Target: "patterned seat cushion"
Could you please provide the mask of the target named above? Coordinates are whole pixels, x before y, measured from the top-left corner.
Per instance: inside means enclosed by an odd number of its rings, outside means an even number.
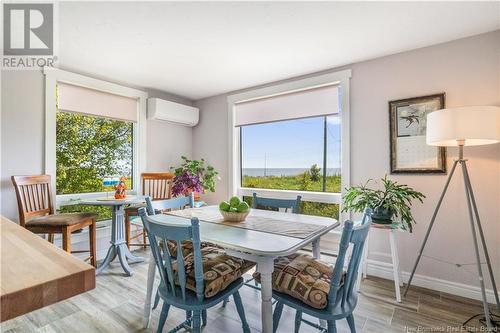
[[[329,265],[307,255],[297,253],[284,257],[280,257],[274,261],[274,271],[272,275],[273,289],[278,292],[284,293],[300,300],[310,306],[319,309],[324,309],[328,303],[328,295],[330,288],[330,282],[333,275],[333,268]],[[260,284],[260,274],[256,272],[252,275]]]
[[[204,274],[204,294],[206,298],[212,297],[223,290],[240,277],[255,265],[255,263],[242,259],[230,256],[222,249],[218,247],[206,246],[201,248],[203,270]],[[186,288],[193,291],[196,291],[195,275],[194,270],[194,256],[192,252],[185,257],[186,283]],[[174,270],[176,272],[176,263],[173,264]]]

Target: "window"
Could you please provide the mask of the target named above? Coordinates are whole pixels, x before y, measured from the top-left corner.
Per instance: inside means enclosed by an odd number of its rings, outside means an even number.
[[[127,177],[129,190],[133,188],[133,126],[131,122],[102,118],[74,113],[58,111],[56,123],[56,194],[71,194],[95,192],[103,192],[103,178],[119,175]]]
[[[110,219],[111,209],[104,207],[92,207],[74,204],[80,199],[105,196],[105,192],[114,192],[112,188],[103,186],[103,178],[126,176],[128,188],[133,194],[139,187],[138,175],[145,169],[146,153],[145,147],[146,139],[146,104],[147,94],[142,91],[52,68],[45,68],[46,131],[45,146],[45,173],[52,175],[53,186],[56,195],[55,199],[56,207],[60,212],[90,211],[98,213],[98,220]]]
[[[241,141],[241,187],[251,188],[339,193],[341,188],[341,176],[340,123],[338,115],[281,121],[263,124],[248,125],[240,127]],[[336,204],[315,203],[304,201],[302,211],[307,214],[338,217],[338,208]]]
[[[340,193],[341,177],[340,123],[338,115],[281,121],[263,124],[242,126],[240,130],[241,136],[241,187],[288,190],[310,191]]]
[[[56,117],[56,191],[58,195],[103,192],[103,178],[118,175],[127,177],[127,186],[132,190],[133,164],[133,123],[124,121],[115,120],[68,112],[58,111]],[[60,212],[83,212],[87,211],[97,213],[97,221],[111,219],[111,208],[102,206],[91,207],[82,205],[68,205],[60,208]]]
[[[230,121],[234,126],[230,130],[230,152],[231,156],[230,179],[230,192],[241,196],[250,203],[252,193],[256,192],[260,196],[290,199],[302,195],[302,213],[338,218],[340,214],[341,190],[349,185],[349,115],[348,100],[350,71],[347,70],[263,88],[235,95],[229,97]]]

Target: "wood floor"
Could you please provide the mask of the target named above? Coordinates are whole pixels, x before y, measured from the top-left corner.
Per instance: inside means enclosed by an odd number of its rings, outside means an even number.
[[[96,289],[86,293],[8,321],[1,324],[1,332],[136,332],[155,332],[157,325],[159,309],[153,312],[150,328],[142,329],[142,313],[146,289],[147,262],[132,265],[135,274],[131,277],[123,276],[119,263],[115,262],[102,275],[98,276]],[[456,332],[464,321],[473,315],[481,312],[481,305],[476,301],[420,288],[413,288],[400,305],[394,301],[393,282],[377,278],[369,277],[363,281],[355,316],[358,332],[419,332],[415,329],[435,328],[435,331]],[[204,328],[203,333],[241,332],[241,328],[233,301],[225,308],[217,306],[209,311],[208,326]],[[260,332],[260,305],[259,292],[243,286],[241,292],[248,320],[253,332]],[[294,312],[289,308],[285,307],[278,331],[285,333],[293,332]],[[171,309],[164,332],[174,327],[184,319],[184,313],[176,309]],[[337,323],[339,333],[349,332],[345,320]],[[318,332],[312,328],[303,324],[300,332]],[[147,252],[137,253],[149,257]],[[479,325],[476,320],[471,326]],[[448,326],[456,328],[452,331]]]

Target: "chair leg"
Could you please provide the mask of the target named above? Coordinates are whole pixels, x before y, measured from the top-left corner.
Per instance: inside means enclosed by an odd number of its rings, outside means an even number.
[[[302,312],[298,310],[296,311],[295,320],[295,324],[294,333],[299,333],[300,327],[302,320]]]
[[[53,233],[49,233],[48,236],[48,241],[53,244],[54,242],[54,235]]]
[[[92,223],[89,227],[89,243],[90,247],[91,263],[92,266],[97,267],[96,247],[96,223],[95,219],[92,219]]]
[[[336,324],[337,323],[333,320],[329,320],[328,323],[328,331],[326,332],[331,333],[337,333]]]
[[[128,213],[125,213],[125,234],[126,244],[129,249],[130,249],[131,233],[130,227],[131,229],[130,217]]]
[[[195,311],[193,311],[193,315],[192,330],[193,333],[200,333],[201,331],[201,323],[200,319],[201,315],[201,311],[197,310]]]
[[[242,324],[243,332],[246,333],[250,333],[250,329],[248,323],[246,319],[244,308],[242,302],[241,297],[238,291],[236,291],[233,295],[233,296],[237,310],[238,313]]]
[[[222,307],[226,307],[226,306],[229,302],[229,298],[225,298],[227,299],[224,299]]]
[[[206,326],[207,324],[207,310],[205,309],[206,310],[202,310],[201,315],[202,322],[202,326]]]
[[[354,318],[352,312],[350,315],[346,317],[346,319],[348,323],[351,333],[356,333],[355,324]]]
[[[65,251],[69,253],[71,253],[71,231],[68,227],[64,227],[62,230],[63,249]]]
[[[152,309],[154,310],[158,306],[160,298],[158,290],[156,291],[158,292],[156,292],[154,301]]]
[[[254,285],[258,287],[258,283],[256,279],[252,278],[254,282]],[[257,272],[259,271],[258,264],[257,264],[255,268]]]
[[[284,304],[282,302],[278,302],[275,307],[275,309],[273,315],[273,333],[277,331],[277,330],[282,313]]]
[[[147,249],[147,234],[145,230],[142,231],[143,241],[143,248],[146,249]]]
[[[162,308],[161,314],[160,315],[159,322],[157,330],[157,333],[161,333],[163,330],[164,325],[168,316],[170,305],[165,302],[164,301]]]

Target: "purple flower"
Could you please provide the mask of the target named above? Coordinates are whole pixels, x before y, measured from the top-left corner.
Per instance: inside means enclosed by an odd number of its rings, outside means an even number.
[[[203,187],[199,175],[194,175],[187,171],[183,171],[180,175],[176,176],[173,181],[172,192],[173,196],[176,197],[182,195],[186,196],[191,192],[203,192]]]

